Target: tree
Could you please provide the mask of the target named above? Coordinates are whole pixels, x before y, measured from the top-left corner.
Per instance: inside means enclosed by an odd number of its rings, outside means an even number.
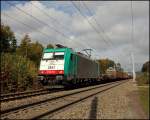
[[[30,52],[30,48],[31,40],[28,34],[26,34],[21,41],[21,43],[18,49],[17,48],[17,53],[25,57],[28,57],[28,55]]]
[[[55,47],[51,44],[49,44],[48,43],[47,48],[53,48]]]
[[[141,70],[143,72],[149,72],[149,67],[150,63],[149,65],[150,61],[148,61],[144,63]]]
[[[36,43],[31,43],[30,46],[30,52],[28,56],[30,60],[33,60],[31,61],[36,62],[34,63],[38,66],[40,62],[43,50],[43,48],[42,44],[38,43],[40,42],[34,42]]]
[[[100,70],[103,75],[106,71],[108,69],[106,68],[113,67],[115,66],[115,62],[109,59],[101,59],[99,60],[98,61],[100,66]]]
[[[10,28],[11,27],[1,24],[1,31],[0,29],[1,36],[0,47],[0,49],[1,47],[0,52],[14,52],[16,49],[17,40],[16,39],[14,33]]]
[[[28,89],[26,88],[31,88],[33,83],[33,80],[36,79],[37,73],[37,66],[30,60],[26,58],[19,55],[8,53],[2,53],[1,62],[1,73],[0,78],[1,88],[1,92],[9,91],[10,92],[20,90],[22,91]]]
[[[27,58],[34,62],[37,66],[39,65],[40,61],[42,55],[43,47],[39,42],[32,43],[30,38],[29,35],[26,34],[22,40],[20,46],[17,50],[17,52],[18,54]]]

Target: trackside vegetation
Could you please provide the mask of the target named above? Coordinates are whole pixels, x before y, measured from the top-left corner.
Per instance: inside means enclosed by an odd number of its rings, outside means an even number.
[[[149,86],[150,82],[148,81],[150,80],[149,76],[150,78],[149,73],[149,61],[148,61],[144,63],[141,69],[141,72],[138,72],[137,75],[136,79],[138,86],[138,90],[141,104],[146,115],[149,116]]]
[[[140,97],[140,101],[144,111],[147,116],[149,116],[149,86],[139,86],[138,88]]]
[[[27,89],[32,87],[33,83],[33,80],[36,78],[37,74],[37,68],[35,64],[30,60],[29,59],[22,56],[20,56],[15,53],[12,54],[8,53],[2,53],[1,60],[1,77],[4,79],[1,79],[1,91],[5,92],[5,93],[9,91],[12,92],[18,91],[22,91],[27,90]]]
[[[136,78],[137,84],[141,86],[142,85],[149,85],[149,73],[147,72],[141,72],[137,74]]]
[[[28,34],[26,34],[19,40],[18,41],[20,41],[20,44],[17,45],[17,40],[15,37],[15,35],[14,33],[9,26],[2,24],[1,25],[1,31],[0,29],[1,36],[0,47],[1,59],[0,66],[1,70],[0,75],[0,88],[2,95],[3,93],[16,92],[25,91],[31,89],[37,89],[41,87],[43,87],[38,84],[37,83],[37,79],[36,79],[38,71],[37,71],[39,66],[40,60],[40,59],[42,55],[43,48],[44,48],[42,44],[41,44],[35,40],[35,42],[31,42],[33,41]],[[54,47],[50,43],[48,47]]]

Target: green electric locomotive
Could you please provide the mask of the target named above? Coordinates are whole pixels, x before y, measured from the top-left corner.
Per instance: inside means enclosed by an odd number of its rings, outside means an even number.
[[[90,82],[94,81],[98,81],[100,77],[100,72],[99,65],[96,61],[91,59],[87,56],[83,54],[78,52],[74,52],[71,48],[63,47],[65,48],[58,48],[48,49],[44,49],[42,58],[40,64],[39,73],[39,77],[38,77],[40,81],[43,85],[49,85],[53,84],[58,85],[72,85]]]

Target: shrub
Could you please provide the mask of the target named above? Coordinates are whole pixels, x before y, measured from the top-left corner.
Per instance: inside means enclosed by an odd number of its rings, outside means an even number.
[[[145,72],[143,72],[136,75],[138,76],[136,78],[138,85],[142,85],[149,84],[149,73]]]
[[[0,76],[1,80],[1,92],[8,92],[23,91],[27,89],[32,87],[33,81],[36,78],[37,74],[37,67],[33,62],[26,58],[15,54],[6,53],[2,53],[1,56],[1,72]]]

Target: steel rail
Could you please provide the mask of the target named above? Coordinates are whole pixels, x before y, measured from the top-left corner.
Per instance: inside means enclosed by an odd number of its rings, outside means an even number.
[[[43,100],[36,102],[23,105],[22,105],[12,108],[4,110],[1,111],[1,116],[7,116],[7,114],[10,114],[12,112],[16,112],[22,109],[25,110],[26,109],[30,109],[30,107],[35,107],[37,105],[43,104],[43,103],[52,101],[58,99],[69,96],[84,92],[95,89],[106,86],[111,85],[115,83],[116,83],[120,82],[119,83],[121,82],[119,81],[115,82],[107,83],[106,84],[97,86],[92,88],[85,89],[80,91],[74,92],[67,94],[54,97],[44,100]],[[37,116],[40,117],[42,116]]]
[[[126,82],[125,80],[125,82],[121,83],[123,82],[119,82],[119,83],[105,89],[92,94],[77,100],[76,100],[72,102],[59,107],[49,111],[43,114],[41,114],[37,116],[31,118],[31,120],[40,119],[43,117],[48,115],[59,111],[70,106],[83,101],[84,100],[94,96],[98,94],[106,91],[110,89],[120,85]]]
[[[60,91],[60,89],[56,90],[57,89],[53,89],[50,91],[47,89],[40,89],[42,90],[38,90],[25,92],[13,93],[15,94],[12,93],[8,94],[4,94],[0,96],[0,102],[6,102],[14,100],[17,100],[30,97],[41,95],[47,94],[55,92]]]

